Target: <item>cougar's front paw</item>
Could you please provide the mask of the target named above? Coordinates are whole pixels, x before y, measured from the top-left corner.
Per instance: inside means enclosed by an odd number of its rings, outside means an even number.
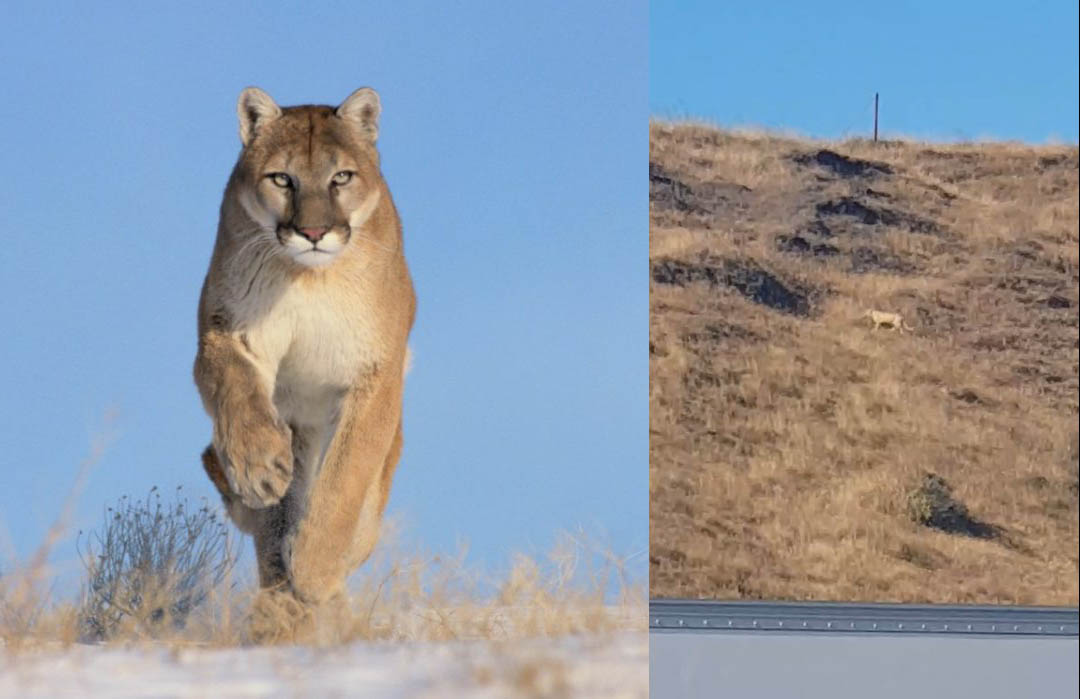
[[[219,437],[215,435],[215,448],[224,462],[224,472],[231,490],[250,508],[263,508],[279,502],[286,492],[291,482],[293,473],[293,460],[291,431],[288,426],[279,420],[264,419],[260,420],[241,420],[225,425]]]

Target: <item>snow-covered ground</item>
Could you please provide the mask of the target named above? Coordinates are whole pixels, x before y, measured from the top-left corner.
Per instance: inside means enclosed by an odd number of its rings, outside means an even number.
[[[65,649],[0,650],[0,697],[356,697],[389,698],[648,697],[648,635],[644,630],[602,635],[505,641],[462,641],[438,643],[360,643],[330,648],[288,647],[222,649],[141,647],[131,648],[76,646]]]

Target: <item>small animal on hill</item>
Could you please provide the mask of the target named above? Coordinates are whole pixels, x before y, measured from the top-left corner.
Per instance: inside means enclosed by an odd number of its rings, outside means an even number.
[[[901,314],[881,311],[871,309],[867,309],[864,316],[870,318],[873,325],[872,329],[876,330],[881,326],[887,326],[894,331],[902,333],[905,329],[913,332],[913,328],[906,324]]]

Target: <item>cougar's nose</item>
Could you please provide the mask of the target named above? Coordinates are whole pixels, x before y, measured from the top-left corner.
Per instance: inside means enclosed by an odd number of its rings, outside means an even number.
[[[301,235],[313,243],[318,243],[321,238],[325,236],[329,229],[328,227],[309,227],[305,228],[299,228],[298,230]]]

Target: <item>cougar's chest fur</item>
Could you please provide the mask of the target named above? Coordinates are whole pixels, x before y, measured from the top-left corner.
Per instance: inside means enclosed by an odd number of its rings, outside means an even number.
[[[377,317],[362,293],[350,293],[339,286],[333,288],[316,280],[286,280],[255,286],[248,299],[234,308],[242,341],[263,373],[279,415],[294,428],[321,433],[334,428],[345,393],[356,386],[361,377],[375,368],[378,358]]]

